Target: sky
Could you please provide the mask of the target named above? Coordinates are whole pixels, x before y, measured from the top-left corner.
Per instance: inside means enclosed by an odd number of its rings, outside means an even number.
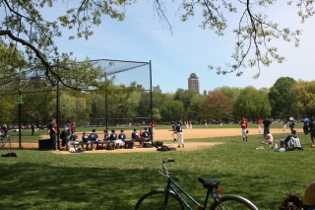
[[[65,35],[57,41],[59,49],[65,52],[73,52],[75,57],[79,60],[83,60],[88,56],[91,60],[100,59],[107,59],[148,62],[152,61],[153,86],[159,85],[163,93],[174,93],[179,88],[188,89],[188,79],[191,73],[195,73],[200,80],[200,93],[224,86],[243,88],[247,86],[253,86],[258,89],[263,87],[271,88],[279,77],[291,77],[296,80],[300,79],[308,81],[315,81],[315,61],[314,57],[315,47],[315,17],[309,18],[303,25],[297,14],[298,9],[294,6],[287,6],[286,1],[281,0],[275,5],[264,8],[255,8],[260,12],[268,15],[269,19],[280,24],[280,28],[284,27],[303,30],[299,47],[295,47],[293,42],[286,42],[282,40],[273,41],[273,45],[277,47],[280,54],[285,56],[285,61],[280,64],[274,62],[268,67],[262,67],[260,76],[257,80],[252,77],[258,72],[258,67],[241,69],[245,73],[238,78],[235,73],[224,75],[217,75],[215,70],[209,70],[208,65],[225,67],[225,63],[232,63],[231,55],[234,50],[235,35],[231,31],[237,27],[243,8],[238,6],[238,13],[234,15],[227,15],[228,27],[225,31],[223,36],[218,37],[212,30],[204,30],[199,27],[202,20],[200,12],[186,22],[181,22],[177,9],[179,5],[178,1],[166,3],[167,7],[166,15],[172,27],[172,33],[156,16],[153,11],[153,6],[147,0],[143,0],[134,5],[126,7],[126,16],[123,22],[104,17],[100,26],[93,28],[94,35],[87,40],[81,39],[69,41]],[[235,5],[240,5],[236,0]]]

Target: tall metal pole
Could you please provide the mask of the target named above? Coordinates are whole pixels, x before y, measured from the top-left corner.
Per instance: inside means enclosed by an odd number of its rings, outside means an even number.
[[[105,116],[106,114],[105,118],[106,130],[108,129],[108,87],[106,83],[107,79],[106,72],[105,74],[105,114],[106,112]]]
[[[57,124],[57,147],[59,151],[60,149],[60,142],[59,135],[60,119],[60,109],[59,94],[59,81],[57,78],[57,86],[56,95],[57,99],[56,102],[56,116],[57,120],[56,118]],[[57,71],[59,68],[59,59],[57,59]]]
[[[152,86],[152,71],[151,60],[149,61],[150,77],[150,106],[151,112],[150,110],[151,120],[151,128],[152,134],[151,132],[152,140],[152,141],[154,140],[153,133],[152,122],[153,124],[153,95],[152,91],[153,93]]]
[[[19,107],[18,105],[19,109],[19,147],[21,150],[21,136],[22,128],[21,130],[22,126],[21,119],[22,115],[22,111],[21,108],[22,110],[21,102],[22,104],[21,97],[22,92],[21,81],[21,67],[19,70]]]

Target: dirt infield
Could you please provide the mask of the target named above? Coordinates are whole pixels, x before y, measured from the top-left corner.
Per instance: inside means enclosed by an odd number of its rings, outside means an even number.
[[[213,129],[193,129],[189,130],[183,129],[183,135],[185,142],[185,148],[177,150],[197,150],[202,149],[208,147],[214,146],[221,143],[206,142],[202,142],[198,143],[199,142],[190,143],[188,139],[204,138],[208,138],[228,136],[237,136],[241,141],[241,129],[233,128],[224,128]],[[106,152],[115,153],[138,152],[149,152],[156,151],[156,148],[137,148],[135,149],[129,149],[105,150],[101,150],[89,151],[89,153],[102,153]],[[154,140],[157,141],[172,140],[171,131],[164,129],[166,130],[156,130],[154,136]],[[38,147],[38,143],[22,143],[22,148],[37,149]],[[258,129],[250,128],[248,136],[255,135],[259,134]],[[281,129],[272,129],[272,133],[283,133],[287,135],[289,133],[289,129],[285,132]],[[177,147],[177,142],[172,143],[166,143],[165,145],[173,147]],[[12,143],[11,146],[13,148],[18,148],[18,143]],[[65,151],[60,151],[55,153],[64,154],[71,154]],[[127,137],[131,136],[131,131],[125,131]],[[77,132],[78,138],[81,139],[82,133]],[[49,135],[43,135],[42,138],[49,138]],[[98,134],[101,138],[104,134],[100,132]],[[298,130],[299,133],[303,130]]]

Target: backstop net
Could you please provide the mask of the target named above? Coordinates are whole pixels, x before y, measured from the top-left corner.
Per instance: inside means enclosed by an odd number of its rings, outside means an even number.
[[[31,124],[35,124],[39,128],[45,128],[52,117],[57,118],[61,127],[67,122],[76,122],[76,126],[102,126],[111,127],[135,125],[149,125],[152,120],[152,72],[151,61],[147,62],[102,59],[86,61],[94,66],[102,68],[102,74],[98,78],[99,82],[104,82],[108,81],[108,85],[104,86],[106,88],[93,88],[82,91],[69,90],[65,87],[59,86],[59,89],[55,86],[47,85],[43,71],[33,70],[22,70],[8,74],[0,73],[0,101],[3,105],[0,111],[1,116],[0,123],[7,123],[12,129],[22,127],[20,128],[29,129]],[[11,104],[6,107],[6,103]]]

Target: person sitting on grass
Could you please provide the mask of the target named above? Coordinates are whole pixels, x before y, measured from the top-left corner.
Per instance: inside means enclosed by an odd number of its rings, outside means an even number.
[[[264,144],[272,144],[273,142],[273,135],[269,132],[271,131],[268,131],[265,138],[265,141],[261,142]]]
[[[296,133],[296,130],[294,129],[290,132],[292,133],[288,135],[285,139],[281,139],[280,142],[281,147],[286,148],[286,150],[295,150],[293,149],[303,150],[303,148],[298,137]]]

